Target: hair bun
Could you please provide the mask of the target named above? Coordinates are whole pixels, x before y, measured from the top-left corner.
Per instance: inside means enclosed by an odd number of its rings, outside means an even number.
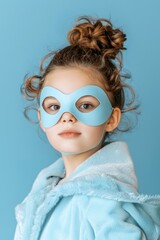
[[[75,26],[68,34],[68,41],[69,41],[71,45],[77,45],[101,51],[102,55],[104,55],[114,59],[118,53],[122,50],[127,48],[124,48],[123,44],[126,39],[126,35],[119,29],[114,29],[110,21],[106,19],[100,19],[94,20],[90,18],[84,17],[80,17],[77,22],[82,21],[84,22]]]

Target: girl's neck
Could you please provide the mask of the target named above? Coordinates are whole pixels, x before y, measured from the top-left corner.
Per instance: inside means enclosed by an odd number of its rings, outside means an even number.
[[[67,179],[78,166],[86,160],[93,154],[100,149],[100,146],[97,146],[97,147],[86,152],[77,154],[69,154],[65,155],[65,154],[63,155],[62,153],[62,157],[64,162],[66,173],[65,179]]]

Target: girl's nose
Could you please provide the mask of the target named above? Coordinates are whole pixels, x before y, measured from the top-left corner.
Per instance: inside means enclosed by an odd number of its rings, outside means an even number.
[[[67,122],[65,123],[71,122],[72,123],[76,122],[77,119],[73,116],[75,115],[70,114],[72,113],[66,112],[64,113],[63,114],[61,117],[60,121],[63,122]]]

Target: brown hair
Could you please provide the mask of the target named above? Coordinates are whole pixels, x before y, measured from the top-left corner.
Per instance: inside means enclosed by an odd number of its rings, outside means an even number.
[[[49,53],[42,61],[40,65],[40,71],[39,75],[35,75],[27,78],[24,83],[22,87],[22,92],[25,97],[29,100],[35,100],[39,105],[39,96],[45,80],[46,75],[55,69],[59,67],[81,67],[89,70],[96,71],[101,77],[106,84],[106,90],[111,93],[112,98],[111,99],[112,106],[120,108],[122,113],[131,111],[136,110],[138,106],[135,103],[135,95],[133,90],[124,80],[129,77],[128,74],[122,74],[122,50],[127,49],[123,46],[126,39],[126,35],[118,28],[114,28],[109,20],[105,19],[94,19],[87,17],[80,17],[78,21],[77,25],[70,30],[68,34],[68,40],[70,44],[64,48],[54,52]],[[129,125],[131,121],[125,122],[125,128],[123,128],[123,131],[127,131],[131,128],[131,124]],[[26,107],[24,113],[27,118],[27,112],[30,108]],[[126,93],[127,88],[131,94],[127,95]],[[47,65],[46,62],[50,62]]]

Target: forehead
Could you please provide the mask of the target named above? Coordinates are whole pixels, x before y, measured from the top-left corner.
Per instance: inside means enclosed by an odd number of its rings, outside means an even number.
[[[104,90],[105,90],[104,85],[97,73],[97,76],[91,72],[92,71],[87,69],[71,68],[57,68],[48,74],[45,78],[44,86],[42,87],[49,86],[50,86],[55,88],[64,93],[68,94],[78,89],[87,85],[96,85]]]

